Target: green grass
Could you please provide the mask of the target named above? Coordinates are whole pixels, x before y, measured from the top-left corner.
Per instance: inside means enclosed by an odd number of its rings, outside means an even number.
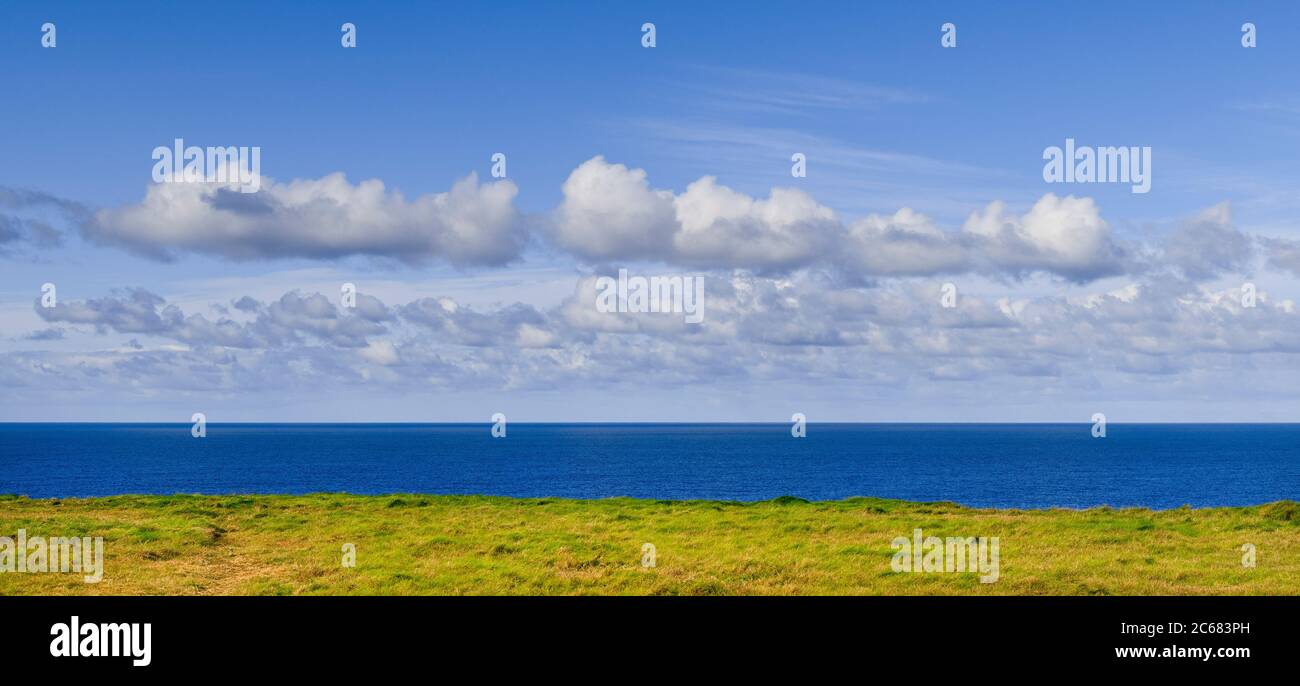
[[[1300,504],[1288,501],[1254,507],[1193,509],[994,510],[866,498],[812,503],[790,497],[758,503],[695,501],[521,499],[464,496],[315,494],[304,496],[140,496],[55,500],[0,496],[0,536],[15,537],[21,527],[30,536],[103,536],[106,556],[103,582],[86,585],[80,575],[0,573],[0,594],[931,594],[1293,594],[1300,590]],[[891,570],[892,540],[921,527],[927,536],[1000,537],[1000,580],[983,585],[974,573],[896,573]],[[1242,545],[1256,546],[1257,567],[1242,566]],[[643,543],[656,547],[656,567],[641,566]],[[341,565],[345,543],[356,546],[356,567]]]

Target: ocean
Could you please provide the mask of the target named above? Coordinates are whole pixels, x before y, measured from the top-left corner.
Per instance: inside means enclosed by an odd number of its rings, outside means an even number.
[[[866,496],[922,501],[950,501],[971,506],[1014,508],[1137,506],[1158,508],[1250,505],[1300,497],[1300,424],[1109,424],[1105,438],[1092,438],[1091,424],[809,424],[806,438],[793,438],[788,424],[509,424],[505,438],[493,438],[487,424],[208,424],[206,438],[192,438],[188,424],[0,424],[0,492],[43,498],[186,493],[223,494],[308,492],[474,494],[528,497],[762,500],[782,496],[819,500]]]

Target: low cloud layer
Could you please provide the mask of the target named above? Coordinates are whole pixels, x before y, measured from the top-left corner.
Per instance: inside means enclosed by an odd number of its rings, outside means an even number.
[[[886,288],[837,287],[811,274],[790,279],[739,272],[707,279],[703,323],[687,324],[680,315],[601,312],[594,306],[595,280],[583,277],[564,301],[545,310],[519,303],[479,310],[442,296],[389,305],[362,292],[350,309],[318,293],[291,292],[269,302],[240,297],[217,319],[186,311],[151,292],[136,290],[34,310],[49,327],[31,332],[27,340],[43,340],[90,333],[106,339],[107,348],[70,354],[26,350],[6,354],[5,374],[15,386],[30,387],[53,374],[62,383],[89,390],[107,383],[126,388],[207,388],[241,392],[265,389],[270,379],[286,388],[327,389],[362,384],[381,392],[418,392],[422,389],[567,389],[649,385],[769,384],[821,378],[842,384],[946,387],[947,383],[1005,383],[1014,378],[1063,390],[1096,386],[1101,378],[1118,375],[1146,384],[1166,383],[1208,391],[1274,356],[1290,357],[1300,353],[1300,316],[1293,301],[1261,291],[1251,307],[1238,289],[1214,290],[1179,278],[1159,278],[1083,295],[1015,298],[960,296],[952,308],[941,305],[939,284],[913,281]]]

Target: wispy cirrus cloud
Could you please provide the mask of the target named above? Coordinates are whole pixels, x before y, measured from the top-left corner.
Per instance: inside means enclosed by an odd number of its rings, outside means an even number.
[[[857,112],[872,111],[886,107],[927,103],[935,100],[931,96],[904,89],[878,85],[829,76],[787,71],[710,66],[695,66],[686,70],[686,76],[673,82],[673,91],[689,101],[693,108],[701,108],[796,115],[805,115],[821,110]]]

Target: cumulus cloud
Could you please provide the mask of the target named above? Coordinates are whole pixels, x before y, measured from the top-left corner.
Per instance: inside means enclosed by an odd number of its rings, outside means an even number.
[[[281,183],[263,176],[259,192],[244,195],[231,183],[161,183],[150,185],[140,204],[98,211],[83,225],[83,233],[93,241],[123,246],[145,256],[167,260],[182,252],[202,253],[237,260],[250,260],[295,257],[327,259],[356,255],[379,256],[416,264],[439,258],[457,266],[504,264],[518,257],[526,240],[513,200],[518,190],[510,180],[480,184],[475,173],[457,182],[449,191],[407,199],[399,192],[387,190],[382,181],[372,179],[353,185],[340,172],[318,179],[304,179]]]
[[[677,228],[672,192],[650,189],[645,171],[607,162],[601,155],[581,164],[571,173],[562,186],[563,201],[557,209],[553,237],[559,246],[579,256],[597,260],[615,258],[644,259],[668,258],[671,254],[672,240]]]
[[[976,239],[973,245],[974,258],[986,260],[998,269],[1018,274],[1040,271],[1052,273],[1077,281],[1084,282],[1125,272],[1125,252],[1116,242],[1106,221],[1102,219],[1094,201],[1090,198],[1062,197],[1049,193],[1041,197],[1026,214],[1018,216],[1008,213],[1004,203],[996,201],[969,217],[961,229],[965,234]]]
[[[972,214],[960,231],[944,231],[919,212],[906,207],[891,215],[869,215],[847,224],[808,194],[793,188],[774,188],[767,198],[754,198],[719,184],[714,177],[700,178],[679,194],[651,187],[645,172],[595,157],[576,168],[563,186],[564,199],[554,215],[550,237],[559,246],[586,260],[655,260],[695,268],[747,269],[765,273],[786,273],[802,267],[834,267],[857,279],[988,271],[1021,276],[1040,271],[1082,282],[1125,272],[1127,256],[1091,199],[1045,195],[1024,215],[1012,215],[1000,201]]]
[[[907,208],[846,219],[798,188],[775,187],[764,197],[749,196],[705,175],[678,192],[655,188],[644,170],[610,162],[598,155],[576,167],[562,184],[562,201],[538,226],[552,245],[586,263],[605,266],[613,262],[655,262],[697,270],[747,270],[761,275],[784,276],[803,270],[824,270],[846,283],[867,284],[880,280],[972,274],[1019,280],[1040,273],[1079,283],[1162,268],[1196,282],[1251,268],[1258,252],[1275,268],[1300,274],[1300,244],[1289,239],[1252,236],[1236,228],[1226,202],[1184,221],[1162,240],[1147,244],[1118,238],[1092,198],[1044,194],[1026,210],[1014,211],[1001,200],[973,210],[960,227],[943,227],[918,209]],[[517,189],[509,180],[481,184],[473,173],[446,192],[409,199],[375,179],[352,184],[340,173],[321,178],[280,183],[263,177],[259,193],[243,194],[231,183],[166,183],[150,185],[139,204],[93,212],[77,204],[44,194],[0,188],[0,208],[22,208],[32,216],[0,215],[0,251],[12,245],[53,245],[63,239],[55,224],[72,221],[90,241],[116,245],[160,260],[191,252],[241,260],[293,257],[327,260],[366,254],[415,264],[439,260],[459,266],[499,266],[521,257],[532,238],[513,202]]]
[[[704,177],[688,186],[674,201],[679,229],[674,236],[674,249],[682,261],[700,266],[784,271],[811,263],[832,251],[841,226],[832,211],[816,202],[807,194],[796,189],[774,188],[767,199],[756,200],[717,183],[713,177]]]
[[[573,254],[591,260],[660,260],[706,268],[789,269],[811,263],[830,249],[838,224],[832,211],[817,204],[808,194],[792,189],[775,189],[768,199],[755,199],[718,184],[712,176],[695,181],[680,195],[650,187],[644,170],[613,164],[598,156],[577,167],[563,184],[563,201],[556,211],[551,235],[555,243]]]
[[[891,216],[869,215],[852,223],[849,228],[849,240],[843,242],[844,251],[839,257],[856,273],[868,276],[907,276],[962,272],[972,267],[968,252],[958,239],[937,228],[929,218],[906,207]]]
[[[42,306],[39,297],[34,301],[33,308],[45,321],[94,326],[101,331],[110,329],[122,333],[159,333],[167,331],[179,325],[183,318],[179,309],[166,306],[163,298],[143,289],[130,289],[123,294],[80,301],[60,300],[56,307],[48,308]]]

